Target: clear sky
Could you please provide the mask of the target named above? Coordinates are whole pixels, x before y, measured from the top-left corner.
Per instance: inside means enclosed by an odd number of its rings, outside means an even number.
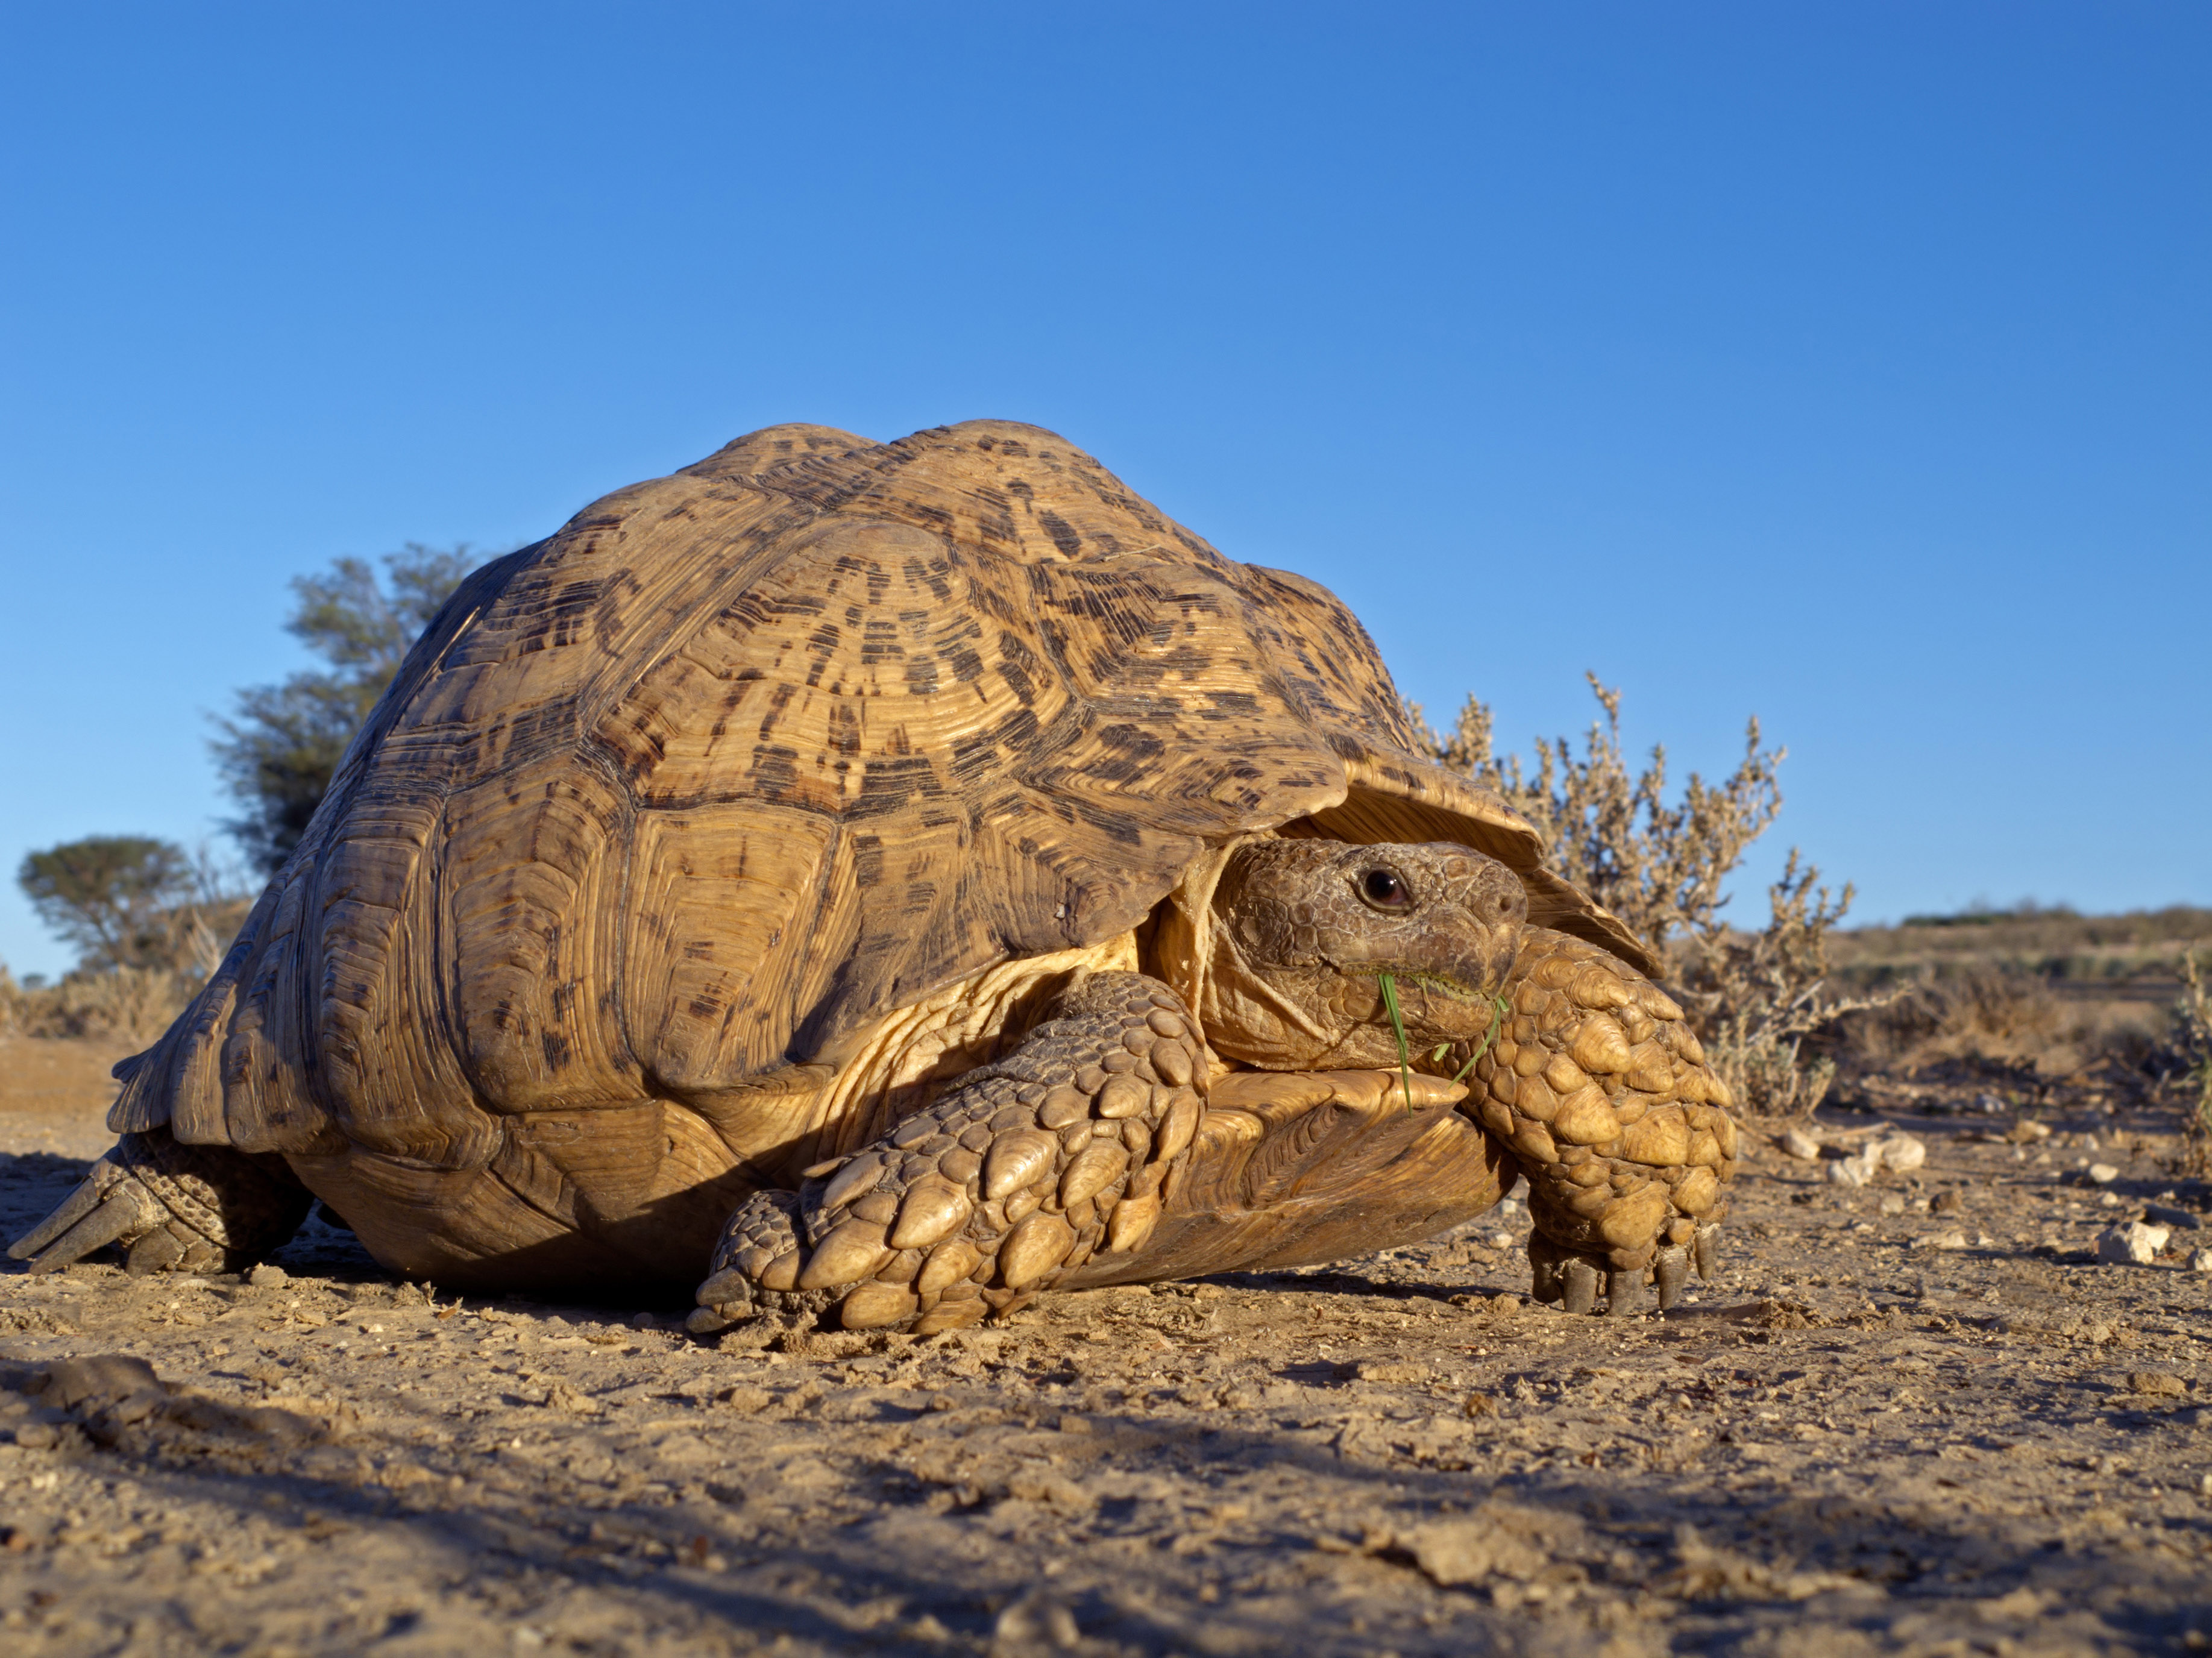
[[[282,625],[292,574],[414,540],[501,550],[547,533],[586,501],[775,421],[818,421],[883,439],[970,416],[1018,418],[1057,429],[1232,556],[1304,571],[1343,593],[1376,636],[1404,690],[1441,713],[1479,689],[1513,744],[1587,724],[1586,667],[1626,689],[1628,738],[1711,771],[1731,762],[1750,712],[1789,748],[1786,811],[1754,879],[1794,841],[1878,918],[2027,896],[2102,909],[2212,898],[2212,10],[2201,4],[1064,5],[8,5],[0,11],[0,859],[92,832],[210,838],[226,811],[204,744],[231,689],[302,665]],[[0,954],[19,973],[67,965],[6,882]]]

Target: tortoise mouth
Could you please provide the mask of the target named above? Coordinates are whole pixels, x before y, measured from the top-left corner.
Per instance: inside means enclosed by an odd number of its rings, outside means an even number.
[[[1356,970],[1364,975],[1390,975],[1399,986],[1414,987],[1450,1001],[1488,1004],[1493,992],[1431,969],[1391,963],[1362,963]]]

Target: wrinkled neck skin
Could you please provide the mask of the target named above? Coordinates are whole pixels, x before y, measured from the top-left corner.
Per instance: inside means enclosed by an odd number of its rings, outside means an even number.
[[[1511,969],[1527,908],[1522,884],[1505,866],[1463,846],[1446,844],[1355,846],[1328,841],[1261,838],[1230,848],[1201,911],[1192,905],[1198,969],[1191,975],[1198,1012],[1210,1043],[1224,1058],[1262,1070],[1324,1070],[1397,1066],[1401,1054],[1382,991],[1382,975],[1391,975],[1409,1050],[1417,1060],[1442,1044],[1480,1041],[1492,1026],[1495,998]]]

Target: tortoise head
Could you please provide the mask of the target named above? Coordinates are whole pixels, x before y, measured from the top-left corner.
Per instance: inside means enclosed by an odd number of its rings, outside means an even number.
[[[1330,1069],[1397,1065],[1401,1053],[1382,984],[1389,975],[1408,1047],[1418,1058],[1444,1043],[1481,1040],[1493,1021],[1494,999],[1512,965],[1528,908],[1523,883],[1503,864],[1460,844],[1353,844],[1323,840],[1273,839],[1249,842],[1231,853],[1212,899],[1214,1005],[1206,1025],[1209,1042],[1227,1057],[1267,1069]]]

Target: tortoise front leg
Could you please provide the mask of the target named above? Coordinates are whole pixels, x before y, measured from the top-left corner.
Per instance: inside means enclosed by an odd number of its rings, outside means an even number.
[[[1546,928],[1528,927],[1507,992],[1512,1011],[1494,1047],[1475,1063],[1473,1112],[1514,1151],[1530,1182],[1533,1229],[1528,1246],[1535,1297],[1581,1314],[1592,1311],[1602,1284],[1610,1315],[1642,1311],[1655,1278],[1662,1309],[1677,1301],[1692,1268],[1709,1279],[1716,1271],[1717,1236],[1738,1144],[1726,1086],[1705,1066],[1701,1048],[1672,999],[1607,951]]]
[[[848,1328],[907,1327],[925,1334],[1010,1311],[1103,1253],[1127,1254],[1141,1248],[1161,1217],[1163,1181],[1188,1151],[1203,1111],[1201,1091],[1212,1062],[1194,1020],[1166,986],[1137,973],[1088,975],[1010,1056],[969,1073],[957,1088],[873,1145],[810,1172],[799,1193],[763,1193],[745,1200],[726,1228],[690,1327],[705,1333],[760,1314],[834,1318]]]
[[[131,1275],[171,1270],[210,1274],[238,1270],[255,1262],[293,1236],[313,1199],[276,1160],[254,1157],[228,1146],[179,1144],[165,1127],[124,1134],[56,1211],[9,1248],[11,1259],[31,1260],[32,1274],[52,1272],[112,1243],[124,1248]]]
[[[799,1193],[763,1193],[746,1200],[727,1227],[690,1327],[703,1334],[763,1312],[813,1320],[830,1312],[848,1328],[907,1324],[921,1334],[1011,1311],[1039,1291],[1322,1263],[1428,1237],[1492,1208],[1518,1176],[1512,1156],[1455,1109],[1466,1087],[1431,1076],[1370,1070],[1317,1073],[1238,1072],[1214,1080],[1200,1111],[1204,1055],[1170,992],[1137,975],[1093,977],[1012,1057],[982,1071],[881,1143],[817,1172]]]

